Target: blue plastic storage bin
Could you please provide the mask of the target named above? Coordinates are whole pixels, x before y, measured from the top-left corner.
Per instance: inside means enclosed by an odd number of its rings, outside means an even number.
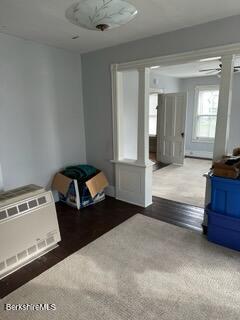
[[[240,251],[240,219],[238,218],[228,216],[221,214],[219,214],[213,211],[208,207],[207,209],[208,219],[208,240],[217,244],[236,250]]]
[[[237,180],[212,176],[210,177],[211,181],[211,209],[215,212],[236,217],[240,217],[240,180]]]

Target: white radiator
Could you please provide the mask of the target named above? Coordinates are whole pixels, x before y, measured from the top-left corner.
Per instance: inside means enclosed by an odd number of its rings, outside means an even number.
[[[61,240],[55,206],[54,200],[51,191],[46,191],[40,187],[33,185],[23,187],[0,193],[0,279],[15,271],[21,267],[56,247],[58,242]]]

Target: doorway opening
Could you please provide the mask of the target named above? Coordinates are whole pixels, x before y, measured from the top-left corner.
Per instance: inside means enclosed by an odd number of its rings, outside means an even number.
[[[161,89],[154,88],[150,88],[149,99],[149,159],[154,163],[153,167],[153,171],[154,171],[158,170],[167,166],[168,164],[162,162],[158,159],[157,158],[157,125],[158,119],[157,121],[158,115],[158,107],[157,109],[159,96],[163,94],[163,90]]]
[[[153,171],[153,196],[155,196],[204,208],[206,180],[203,175],[208,172],[211,167],[212,163],[218,107],[220,76],[217,67],[220,62],[218,56],[216,60],[194,61],[182,64],[150,68],[149,118],[149,158],[154,162]]]
[[[199,170],[193,170],[193,163],[186,169],[186,163],[195,160],[211,161],[220,159],[224,155],[231,154],[232,148],[240,144],[236,134],[239,130],[238,120],[238,86],[237,82],[239,59],[239,46],[227,46],[217,48],[205,49],[199,51],[111,65],[112,75],[113,117],[113,160],[115,175],[115,195],[118,199],[145,207],[152,205],[152,195],[156,195],[152,189],[153,163],[149,158],[149,139],[155,137],[149,131],[149,96],[152,90],[158,90],[157,129],[162,120],[164,135],[157,135],[156,161],[164,163],[165,167],[155,171],[162,173],[172,165],[179,169],[185,168],[187,173],[187,181],[195,181],[193,171],[202,179],[202,175]],[[206,107],[201,108],[202,101],[209,100],[216,101],[216,90],[210,90],[214,84],[207,84],[198,83],[194,90],[194,108],[189,110],[189,90],[184,90],[183,83],[190,79],[191,86],[196,79],[216,77],[219,82],[219,101],[217,105],[217,116],[215,115],[216,109],[213,103],[206,114]],[[168,69],[169,74],[175,66],[180,67],[175,74],[166,75],[166,86],[162,80],[160,85],[156,76],[151,79],[151,70],[158,69],[162,73]],[[210,183],[203,178],[203,188],[202,207],[210,204]],[[174,78],[180,85],[181,90],[167,91],[169,77]],[[190,63],[196,69],[190,72],[202,73],[198,77],[192,74],[180,77],[179,72],[188,71],[187,67]],[[184,189],[185,184],[179,172],[180,183],[174,193],[175,195]],[[211,150],[199,150],[193,146],[204,145],[212,146]],[[187,135],[188,118],[192,118],[191,135]],[[189,185],[186,191],[188,195],[194,191]],[[201,72],[199,67],[203,68],[204,63],[209,64]],[[180,200],[185,203],[190,202],[185,198]],[[191,137],[189,146],[187,137]],[[177,170],[174,170],[174,177],[176,177]],[[171,121],[164,121],[164,119],[171,119]],[[175,181],[169,185],[176,185]],[[165,148],[160,148],[162,143]],[[204,172],[208,170],[211,165]]]

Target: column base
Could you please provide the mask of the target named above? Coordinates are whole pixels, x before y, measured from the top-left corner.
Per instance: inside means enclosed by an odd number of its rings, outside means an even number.
[[[150,161],[145,165],[141,165],[135,162],[118,161],[115,162],[116,182],[116,199],[123,201],[143,207],[146,207],[152,204],[152,167],[153,163]]]

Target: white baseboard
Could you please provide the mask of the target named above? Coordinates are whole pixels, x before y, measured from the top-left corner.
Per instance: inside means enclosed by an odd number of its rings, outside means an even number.
[[[213,158],[213,154],[212,152],[200,151],[196,151],[186,150],[185,152],[185,156],[193,157],[197,157],[202,158],[211,159]]]
[[[115,199],[115,187],[111,185],[109,185],[109,186],[105,188],[105,194],[111,197],[114,197]]]

